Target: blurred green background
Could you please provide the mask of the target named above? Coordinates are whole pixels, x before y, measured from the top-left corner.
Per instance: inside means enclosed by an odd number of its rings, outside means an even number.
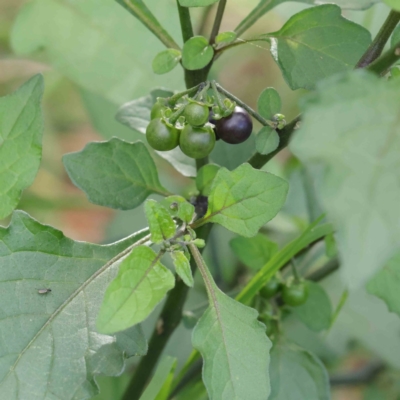
[[[82,149],[86,143],[116,136],[131,141],[143,138],[140,133],[131,131],[114,120],[115,111],[125,102],[144,95],[158,85],[174,90],[183,89],[183,75],[179,67],[168,75],[158,76],[151,71],[151,60],[163,47],[142,25],[112,0],[36,0],[31,2],[20,0],[0,0],[0,96],[10,93],[31,76],[40,72],[44,74],[46,86],[44,100],[45,128],[42,165],[34,184],[24,193],[19,206],[41,222],[54,226],[73,239],[101,243],[112,242],[145,226],[146,221],[141,207],[132,211],[118,212],[91,204],[80,191],[71,185],[60,159],[65,153]],[[335,400],[359,400],[400,399],[400,356],[400,324],[379,300],[364,299],[360,293],[351,296],[331,331],[316,335],[291,316],[285,323],[289,337],[320,356],[334,376],[352,376],[363,368],[376,364],[383,365],[383,371],[367,383],[333,386],[332,393]],[[297,103],[304,91],[292,92],[285,83],[265,44],[247,44],[233,49],[222,56],[212,69],[211,75],[230,91],[254,108],[262,89],[271,86],[277,89],[283,99],[283,112],[289,120],[298,113]],[[268,226],[267,234],[281,246],[294,237],[309,223],[310,204],[306,202],[303,187],[305,176],[303,169],[286,151],[278,156],[266,169],[289,179],[291,186],[288,201],[281,213]],[[232,290],[244,275],[244,268],[231,251],[229,241],[236,235],[216,226],[206,251],[206,256],[219,285],[226,291]],[[307,6],[297,3],[284,3],[259,20],[244,36],[278,30],[289,17]],[[148,0],[148,5],[176,40],[181,43],[179,24],[174,0]],[[378,4],[365,11],[344,11],[345,16],[363,25],[375,34],[388,14],[388,7]],[[194,188],[194,183],[177,172],[166,162],[155,155],[163,184],[187,196]],[[98,378],[102,392],[96,400],[119,399],[137,360],[132,360],[126,372],[119,378]],[[223,20],[222,30],[232,30],[256,4],[258,0],[231,0]],[[254,151],[254,141],[249,141],[246,146],[238,148],[219,143],[216,150],[218,157],[228,168],[232,168]],[[192,331],[181,324],[165,352],[178,357],[180,367],[191,351],[190,336]],[[195,9],[191,14],[198,33],[209,34],[215,9],[206,14],[203,9]],[[199,313],[206,305],[206,296],[199,281],[191,293],[185,309]],[[301,260],[302,268],[312,269],[324,263],[324,248],[322,244]],[[344,288],[334,274],[323,283],[335,308]],[[191,392],[183,392],[180,399],[202,399],[204,391],[200,382]],[[159,306],[144,326],[147,335],[152,332]]]

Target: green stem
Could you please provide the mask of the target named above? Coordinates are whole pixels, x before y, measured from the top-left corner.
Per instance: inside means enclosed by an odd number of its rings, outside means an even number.
[[[400,12],[392,10],[389,14],[387,18],[373,41],[356,65],[356,68],[363,68],[367,66],[380,56],[383,50],[385,45],[389,39],[393,31],[397,25],[400,20]]]
[[[221,111],[225,111],[226,109],[226,108],[219,94],[216,83],[215,81],[212,81],[211,84],[215,99],[219,108]]]
[[[186,95],[190,95],[196,93],[202,84],[201,83],[184,91],[178,93],[172,96],[168,99],[168,103],[172,106],[174,106],[179,99]]]
[[[379,58],[370,64],[366,69],[370,71],[380,75],[384,75],[393,64],[397,62],[400,58],[400,41],[396,45],[385,53]]]
[[[208,20],[211,12],[214,7],[215,4],[208,6],[203,8],[203,12],[200,19],[198,26],[196,30],[196,34],[201,36],[205,36],[205,33],[207,25]]]
[[[227,1],[228,0],[220,0],[219,2],[217,11],[213,26],[210,37],[210,41],[209,39],[210,44],[214,44],[216,36],[218,35],[226,5]]]
[[[296,283],[299,283],[301,279],[297,269],[296,262],[294,258],[292,258],[291,263],[292,272]]]
[[[196,167],[197,171],[205,165],[209,163],[209,159],[207,155],[206,157],[200,159],[196,159]]]
[[[185,285],[183,281],[179,279],[173,289],[168,293],[166,301],[159,316],[157,326],[162,328],[155,328],[148,344],[148,352],[146,356],[141,358],[131,381],[121,400],[139,400],[142,393],[163,351],[171,336],[181,321],[183,307],[188,293],[189,287]],[[209,225],[197,231],[197,236],[205,241],[208,236],[212,225]],[[192,258],[191,263],[192,271],[196,266],[195,260]]]
[[[265,119],[254,110],[245,103],[243,102],[238,98],[229,92],[217,83],[215,85],[218,91],[220,92],[235,102],[243,108],[254,118],[258,121],[264,126],[269,126],[275,129],[276,125],[273,121],[271,121]]]
[[[182,7],[179,2],[179,0],[176,0],[179,16],[182,34],[183,41],[184,43],[192,37],[194,36],[194,34],[191,20],[189,8],[187,7]]]
[[[174,48],[180,50],[179,46],[169,34],[162,26],[153,14],[141,0],[115,0],[145,25],[167,48]]]

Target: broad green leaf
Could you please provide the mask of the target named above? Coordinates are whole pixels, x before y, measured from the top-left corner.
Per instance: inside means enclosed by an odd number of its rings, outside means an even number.
[[[155,372],[153,377],[143,393],[140,398],[140,400],[167,400],[170,393],[173,378],[177,362],[177,359],[169,356],[164,356],[161,360]]]
[[[147,200],[144,206],[146,217],[148,221],[151,234],[151,241],[154,243],[160,243],[173,237],[176,231],[176,227],[174,222],[170,214],[161,204],[154,200]]]
[[[127,101],[140,93],[146,93],[152,86],[163,84],[166,78],[155,76],[150,66],[155,52],[163,50],[163,45],[147,29],[142,23],[133,17],[114,0],[35,0],[26,3],[18,14],[11,33],[11,43],[14,51],[21,56],[36,54],[44,55],[51,65],[74,82],[86,89],[118,104]],[[168,28],[172,35],[180,35],[180,28],[177,22],[177,7],[171,7],[170,3],[157,0],[146,0],[146,5],[157,12],[160,23]],[[168,78],[171,87],[181,87],[182,79],[180,71],[174,71]]]
[[[257,104],[257,108],[260,115],[267,119],[272,119],[273,116],[281,111],[281,99],[279,94],[273,87],[268,87],[261,93],[258,99]]]
[[[195,209],[193,205],[189,203],[186,199],[181,196],[175,195],[166,198],[162,200],[161,204],[168,209],[169,213],[175,218],[179,218],[182,222],[188,223],[192,221],[194,214]]]
[[[190,287],[193,287],[194,283],[193,277],[191,269],[189,260],[188,259],[185,255],[183,251],[175,251],[171,253],[171,255],[175,268],[176,272],[186,285]]]
[[[400,225],[396,223],[400,216],[399,200],[400,196],[398,153],[400,148],[400,126],[398,122],[398,105],[400,101],[400,81],[394,80],[388,82],[362,71],[358,71],[328,81],[303,105],[304,117],[302,124],[291,142],[290,149],[308,168],[314,180],[320,202],[336,229],[335,235],[341,260],[340,271],[350,288],[363,284],[395,254],[400,247]]]
[[[196,179],[196,188],[200,191],[202,195],[207,196],[210,194],[212,184],[215,177],[221,166],[214,164],[206,164],[205,166],[201,167],[197,174]]]
[[[192,335],[192,344],[202,355],[204,360],[203,371],[203,380],[211,400],[230,400],[234,399],[261,400],[267,399],[270,392],[270,385],[268,373],[270,341],[265,334],[265,326],[257,320],[257,311],[241,304],[226,295],[217,288],[214,282],[209,282],[212,287],[209,297],[210,305],[194,328]]]
[[[391,37],[391,46],[393,47],[399,43],[400,41],[400,25],[398,25],[393,32],[392,36]]]
[[[169,194],[160,184],[155,164],[143,142],[130,143],[114,138],[107,142],[97,142],[89,143],[82,151],[68,154],[63,157],[63,162],[67,172],[73,183],[79,188],[85,192],[89,200],[95,204],[123,210],[132,209],[141,204],[150,194],[155,193],[163,195]]]
[[[253,25],[255,22],[269,11],[275,7],[289,0],[261,0],[257,5],[240,23],[235,29],[235,32],[240,35]],[[370,7],[375,3],[379,2],[381,0],[337,0],[333,2],[343,8],[356,9],[361,10],[366,9]],[[329,0],[315,0],[317,1],[309,0],[297,0],[298,2],[310,4],[314,4],[333,3]]]
[[[400,11],[400,0],[384,0],[382,1],[388,5],[388,6],[394,10],[399,11]]]
[[[182,62],[184,67],[189,70],[195,70],[200,69],[204,67],[209,64],[212,59],[214,54],[214,50],[205,37],[201,36],[194,36],[185,42],[182,52]]]
[[[237,36],[236,32],[230,31],[225,31],[227,32],[222,32],[217,35],[215,39],[215,43],[218,45],[219,44],[228,44],[236,40]]]
[[[277,244],[271,241],[263,234],[260,233],[251,238],[247,238],[239,236],[230,241],[230,245],[233,251],[243,264],[255,270],[258,270],[270,260],[273,255],[277,252],[278,248]]]
[[[301,235],[289,243],[272,257],[255,275],[235,299],[245,304],[249,304],[251,300],[272,277],[299,252],[317,240],[320,239],[333,232],[333,228],[331,224],[326,224],[318,225],[321,218],[307,227]]]
[[[153,89],[149,95],[136,99],[124,104],[117,112],[116,119],[123,124],[133,129],[142,133],[146,133],[146,128],[150,121],[150,111],[155,102],[158,97],[169,97],[174,93],[164,89]],[[195,160],[184,155],[179,148],[173,150],[164,152],[155,152],[160,156],[169,162],[178,171],[185,176],[196,177],[196,171]]]
[[[213,4],[219,1],[220,0],[179,0],[180,5],[184,7],[205,7]]]
[[[93,376],[98,374],[119,375],[124,367],[124,358],[136,355],[144,355],[147,350],[145,338],[139,326],[113,336],[100,334],[95,327],[95,321],[100,305],[100,298],[118,271],[118,262],[109,261],[149,233],[147,229],[112,245],[103,246],[74,241],[65,237],[63,233],[51,227],[40,224],[23,212],[14,212],[9,228],[0,228],[0,289],[2,296],[0,333],[2,338],[0,345],[0,398],[21,400],[49,398],[49,394],[58,399],[80,399],[93,397],[99,391]],[[38,294],[40,288],[51,288],[51,292],[47,294]]]
[[[43,119],[41,108],[41,100],[43,92],[43,79],[42,75],[36,75],[10,95],[0,98],[0,219],[5,218],[15,209],[20,199],[22,191],[32,184],[40,165],[42,150]]]
[[[367,291],[383,300],[386,304],[389,310],[390,311],[400,315],[400,293],[399,289],[400,281],[400,253],[398,252],[395,256],[390,259],[386,266],[375,275],[367,284]]]
[[[224,168],[221,168],[214,179],[208,201],[208,209],[206,215],[197,222],[197,226],[210,222],[218,223],[226,228],[243,236],[250,237],[256,235],[259,229],[276,215],[285,202],[288,189],[288,185],[286,181],[272,174],[254,169],[248,164],[244,164],[231,172]]]
[[[342,17],[340,8],[335,5],[322,5],[304,10],[290,18],[279,31],[261,36],[260,38],[269,39],[271,44],[271,54],[281,69],[284,77],[289,86],[294,90],[300,88],[313,89],[316,83],[322,79],[340,72],[353,69],[356,64],[371,42],[371,35],[366,29]]]
[[[135,248],[121,263],[117,277],[111,282],[106,291],[97,319],[97,327],[100,332],[105,333],[111,333],[120,331],[139,323],[147,318],[156,305],[160,302],[168,291],[173,288],[175,283],[173,274],[159,261],[159,256],[150,248],[144,245]]]
[[[163,74],[168,72],[172,70],[179,62],[181,58],[181,52],[176,49],[167,49],[157,54],[153,60],[152,65],[153,71],[157,74]]]
[[[270,375],[271,383],[271,394],[268,400],[297,400],[301,399],[326,400],[331,400],[328,374],[324,366],[319,359],[309,352],[291,343],[279,342],[273,345],[271,353]]]
[[[276,150],[279,145],[280,139],[278,134],[275,130],[268,126],[264,126],[258,133],[256,137],[256,149],[258,153],[263,154],[268,154]]]
[[[310,329],[317,332],[329,328],[331,323],[332,315],[332,306],[329,298],[324,289],[319,284],[312,282],[307,282],[309,289],[309,295],[305,304],[292,308],[292,312]]]

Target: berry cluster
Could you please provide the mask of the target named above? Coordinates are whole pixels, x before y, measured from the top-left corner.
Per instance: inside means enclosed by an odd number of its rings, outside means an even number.
[[[214,105],[214,97],[210,98],[203,90],[193,98],[182,96],[176,104],[171,104],[170,99],[158,98],[151,111],[151,120],[146,130],[146,138],[151,147],[159,151],[169,151],[179,146],[184,154],[194,159],[205,158],[213,150],[216,140],[220,139],[231,144],[239,144],[248,139],[251,134],[253,125],[250,116],[244,109],[227,99],[223,102],[219,101]]]

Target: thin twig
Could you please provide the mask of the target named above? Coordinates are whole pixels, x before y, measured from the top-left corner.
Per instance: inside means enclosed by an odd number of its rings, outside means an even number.
[[[355,68],[363,68],[367,66],[380,56],[383,50],[385,45],[389,39],[393,31],[397,25],[400,20],[400,12],[395,11],[391,10],[387,18],[379,31],[377,35],[371,44],[363,55],[358,62]]]
[[[214,44],[216,36],[218,35],[221,24],[227,1],[228,0],[220,0],[219,2],[217,11],[209,41],[211,43],[209,44]]]

